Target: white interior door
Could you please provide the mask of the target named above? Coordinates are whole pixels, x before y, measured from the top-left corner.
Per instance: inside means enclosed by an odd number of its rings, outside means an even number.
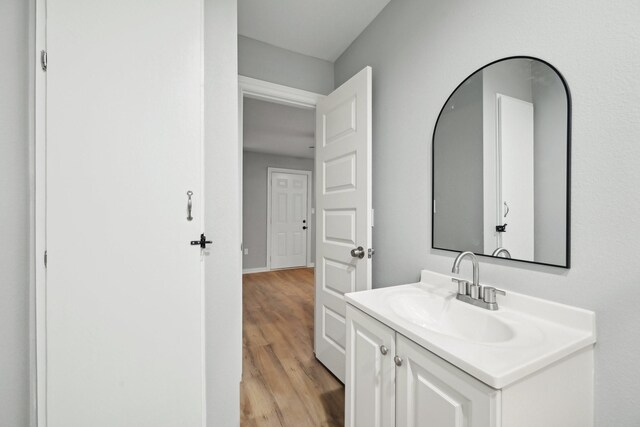
[[[498,225],[507,224],[506,231],[498,234],[498,247],[505,247],[510,253],[512,258],[534,260],[534,108],[532,103],[503,95],[498,95],[498,151],[499,155],[498,170],[498,204],[497,208],[498,216]]]
[[[307,215],[308,193],[308,175],[304,173],[271,172],[271,224],[270,253],[271,261],[270,266],[274,269],[306,266],[307,260],[307,234],[308,230]]]
[[[48,70],[47,75],[47,198],[46,385],[46,427],[149,427],[202,426],[204,417],[202,261],[200,247],[189,245],[203,231],[202,138],[202,0],[140,0],[136,1],[48,0],[47,5]],[[193,191],[193,220],[187,220],[187,191]]]
[[[317,358],[337,377],[344,382],[345,374],[345,346],[346,334],[344,293],[371,289],[371,259],[368,251],[371,247],[371,127],[372,108],[371,68],[367,67],[318,103],[316,117],[316,228],[317,232],[316,245],[315,351]]]

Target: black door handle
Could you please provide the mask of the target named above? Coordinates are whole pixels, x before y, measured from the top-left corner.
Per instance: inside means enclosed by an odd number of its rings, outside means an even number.
[[[302,229],[305,230],[307,229],[307,226],[303,226]]]
[[[212,244],[212,241],[210,241],[206,240],[206,237],[204,233],[202,233],[200,237],[200,240],[192,241],[189,243],[192,245],[198,245],[202,248],[205,249],[207,244]]]

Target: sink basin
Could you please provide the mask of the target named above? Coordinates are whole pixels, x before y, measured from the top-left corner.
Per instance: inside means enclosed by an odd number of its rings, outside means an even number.
[[[416,325],[428,328],[435,328],[439,323],[442,315],[447,305],[448,300],[442,297],[417,290],[409,289],[404,292],[400,293],[389,298],[389,305],[391,309],[395,314]]]
[[[481,343],[496,344],[510,341],[515,338],[515,329],[503,320],[480,308],[474,307],[460,301],[454,300],[446,314],[443,318],[444,328],[443,332],[447,332],[454,336],[471,341]]]
[[[515,335],[514,329],[504,321],[495,317],[492,313],[469,305],[456,300],[453,295],[444,296],[413,289],[408,289],[391,297],[388,302],[391,309],[397,316],[415,325],[437,333],[464,340],[480,343],[500,343],[512,340]]]

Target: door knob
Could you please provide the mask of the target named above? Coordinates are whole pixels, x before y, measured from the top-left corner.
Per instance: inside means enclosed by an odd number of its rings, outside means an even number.
[[[382,355],[386,355],[388,353],[388,349],[385,345],[381,345],[379,348]]]
[[[361,246],[351,250],[351,252],[350,252],[352,257],[361,259],[364,258],[365,254],[364,248]]]
[[[303,230],[307,230],[308,227],[307,226],[303,226],[302,228]]]

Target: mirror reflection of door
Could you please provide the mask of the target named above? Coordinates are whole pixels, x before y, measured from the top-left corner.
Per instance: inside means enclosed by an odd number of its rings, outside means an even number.
[[[534,259],[534,107],[532,103],[498,93],[497,98],[497,128],[498,132],[497,147],[498,157],[496,222],[496,226],[507,224],[503,232],[496,233],[495,248],[502,247],[507,248],[512,257],[519,259]]]

